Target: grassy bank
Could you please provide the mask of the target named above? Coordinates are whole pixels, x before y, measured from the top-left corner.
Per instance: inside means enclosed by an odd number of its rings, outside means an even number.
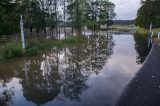
[[[75,43],[82,42],[86,39],[79,36],[76,36],[72,37],[74,36],[71,37],[64,40],[54,40],[50,39],[46,40],[31,40],[26,42],[26,46],[25,53],[21,46],[21,42],[17,41],[13,41],[4,45],[0,47],[0,61],[2,61],[12,58],[21,57],[25,55],[30,56],[37,55],[47,50],[49,50],[55,47],[58,48],[62,48],[67,45],[70,45]]]
[[[113,25],[108,28],[112,31],[124,31],[130,29],[134,29],[135,28],[134,25]]]
[[[138,34],[145,35],[149,34],[149,29],[147,29],[136,27],[135,32]],[[154,37],[157,37],[158,33],[159,31],[160,33],[160,28],[157,28],[152,30],[154,34]]]
[[[146,39],[149,33],[149,29],[146,29],[137,27],[135,33],[135,35],[137,35],[142,37],[146,37]],[[156,39],[158,38],[158,32],[160,32],[160,28],[155,28],[157,29],[152,29],[154,35],[153,36],[153,42],[158,44],[160,47],[160,40]]]

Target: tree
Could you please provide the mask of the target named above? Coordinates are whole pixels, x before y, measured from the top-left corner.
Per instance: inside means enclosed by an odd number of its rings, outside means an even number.
[[[115,12],[114,11],[115,5],[111,2],[108,0],[1,0],[0,5],[0,10],[1,8],[0,15],[0,24],[1,22],[0,29],[0,35],[6,35],[11,33],[18,32],[20,28],[19,27],[20,14],[22,14],[24,18],[24,25],[25,29],[30,29],[31,35],[32,33],[32,29],[37,29],[37,34],[41,30],[45,31],[44,32],[45,38],[47,35],[47,28],[50,28],[50,34],[52,37],[53,33],[54,28],[55,32],[56,38],[60,38],[60,27],[63,26],[64,28],[64,33],[66,38],[66,23],[71,23],[72,29],[72,36],[74,33],[73,27],[74,28],[78,36],[82,34],[82,29],[84,26],[88,26],[88,28],[92,28],[95,32],[103,25],[107,26],[111,24],[115,16]],[[60,10],[60,7],[64,7],[62,8]]]
[[[16,8],[17,4],[12,2],[12,0],[1,0],[0,3],[0,35],[7,35],[11,33],[13,33],[19,30],[19,26],[18,28],[19,21],[18,23],[16,23],[18,19],[18,15],[15,13],[17,12]]]
[[[160,1],[158,0],[152,0],[154,1],[148,0],[143,1],[141,3],[142,5],[138,11],[137,16],[135,23],[137,26],[144,28],[149,28],[151,21],[152,23],[154,28],[156,28],[160,27],[160,21],[159,23],[160,19]]]
[[[114,11],[115,7],[115,5],[111,2],[107,0],[76,0],[72,0],[72,2],[68,5],[69,15],[73,17],[71,17],[69,18],[73,20],[73,25],[77,32],[77,35],[81,35],[81,31],[82,27],[87,26],[90,28],[92,28],[94,31],[95,33],[95,30],[100,28],[101,25],[104,25],[109,26],[112,22],[116,15]]]
[[[100,26],[102,25],[106,25],[108,30],[108,26],[112,24],[113,24],[113,20],[116,15],[115,11],[114,13],[115,5],[113,3],[107,0],[100,0],[98,4],[99,4],[99,9],[100,7],[99,13],[100,11],[99,16],[99,24],[98,28],[102,27]]]

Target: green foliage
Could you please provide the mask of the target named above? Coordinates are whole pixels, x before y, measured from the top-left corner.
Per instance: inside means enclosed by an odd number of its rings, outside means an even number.
[[[27,49],[26,51],[27,55],[33,56],[31,55],[36,55],[40,52],[39,49],[41,49],[37,46],[33,46],[33,47]]]
[[[100,11],[99,18],[99,25],[106,25],[106,23],[108,27],[111,23],[112,25],[112,18],[113,20],[116,15],[114,11],[115,7],[115,5],[111,2],[107,0],[100,0],[98,3],[98,7],[101,7],[99,11]]]
[[[2,54],[0,54],[0,62],[4,60]]]
[[[93,1],[87,0],[71,0],[71,2],[68,6],[68,13],[70,16],[69,21],[70,19],[73,23],[74,28],[79,32],[81,31],[81,27],[86,26],[88,26],[88,28],[96,29],[100,28],[101,25],[107,25],[107,26],[111,25],[113,21],[112,21],[115,17],[116,15],[114,11],[115,7],[115,5],[111,2],[108,0],[97,0]],[[77,34],[79,34],[78,32]]]
[[[113,25],[133,25],[135,22],[135,20],[114,20]]]
[[[16,11],[13,11],[15,7],[15,4],[12,4],[12,5],[8,3],[9,4],[5,3],[7,4],[0,4],[0,35],[7,35],[11,33],[16,32],[18,30],[18,26],[17,23],[15,23],[17,19]]]
[[[52,47],[50,46],[49,42],[51,41],[47,40],[49,41],[38,41],[40,42],[36,41],[32,40],[34,41],[28,41],[27,44],[26,50],[26,54],[29,56],[37,55],[38,54],[42,52],[40,51],[46,50]]]
[[[41,30],[43,29],[46,34],[46,27],[50,28],[52,31],[55,27],[57,32],[57,30],[59,26],[65,26],[64,21],[64,20],[72,23],[73,24],[69,26],[72,26],[77,31],[77,35],[81,34],[82,27],[87,26],[91,28],[97,29],[102,25],[110,25],[115,16],[116,15],[114,11],[115,5],[111,2],[108,0],[56,0],[3,0],[0,4],[0,31],[0,35],[8,35],[12,33],[18,32],[20,28],[19,27],[20,15],[22,14],[23,16],[25,29],[37,29],[37,33]],[[61,4],[66,5],[63,11],[63,15],[59,8],[58,8]]]
[[[67,45],[70,45],[75,43],[82,42],[85,40],[83,37],[73,36],[72,37],[62,40],[48,40],[38,41],[40,42],[36,41],[31,41],[29,42],[28,40],[27,44],[26,51],[24,52],[21,46],[21,43],[17,42],[7,43],[7,44],[2,46],[0,49],[0,61],[7,59],[18,57],[22,57],[25,54],[29,56],[37,55],[43,51],[46,51],[51,49],[55,47],[58,48],[62,48]]]
[[[157,28],[160,27],[160,0],[146,0],[142,2],[142,5],[140,9],[138,10],[136,22],[135,21],[136,26],[139,26],[140,27],[149,29],[150,24],[152,21],[153,27],[153,28]]]
[[[13,42],[11,43],[7,43],[7,44],[2,46],[0,49],[0,60],[13,58],[16,57],[22,57],[24,53],[22,48],[20,44],[20,43]]]
[[[147,35],[149,32],[149,30],[142,28],[137,27],[136,30],[136,34],[141,35]]]

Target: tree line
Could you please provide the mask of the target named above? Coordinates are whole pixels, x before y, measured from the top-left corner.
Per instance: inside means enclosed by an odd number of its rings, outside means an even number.
[[[114,20],[113,25],[133,25],[135,22],[135,20]]]
[[[33,29],[35,29],[37,34],[41,31],[43,31],[45,37],[47,36],[46,32],[46,28],[49,28],[50,30],[51,35],[56,35],[56,37],[60,37],[60,27],[63,27],[64,33],[66,38],[66,26],[69,24],[72,29],[72,36],[75,32],[78,36],[82,34],[82,29],[85,25],[86,26],[91,29],[95,33],[100,30],[101,26],[105,26],[104,25],[108,26],[113,23],[113,20],[117,14],[114,12],[115,6],[113,3],[108,0],[0,0],[0,30],[0,35],[7,35],[19,32],[19,27],[20,15],[22,14],[23,16],[25,29],[27,29],[32,33]]]
[[[148,30],[151,23],[152,23],[154,28],[159,28],[160,26],[160,0],[141,0],[141,5],[142,5],[138,11],[137,16],[135,23],[136,25],[143,28],[148,28]]]

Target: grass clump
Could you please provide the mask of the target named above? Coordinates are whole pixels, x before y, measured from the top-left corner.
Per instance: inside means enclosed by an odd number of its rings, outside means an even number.
[[[143,28],[137,27],[135,33],[141,35],[147,36],[150,32],[149,33],[149,29],[145,29]],[[156,29],[152,29],[152,31],[154,35],[153,38],[154,36],[154,38],[158,36],[158,32],[160,32],[160,28],[154,28]]]
[[[11,43],[7,43],[7,44],[0,47],[0,61],[7,59],[9,59],[15,57],[22,57],[24,54],[24,52],[22,48],[20,43],[18,42],[9,42]]]
[[[135,31],[137,34],[143,35],[147,35],[149,32],[149,30],[143,28],[137,27]]]

